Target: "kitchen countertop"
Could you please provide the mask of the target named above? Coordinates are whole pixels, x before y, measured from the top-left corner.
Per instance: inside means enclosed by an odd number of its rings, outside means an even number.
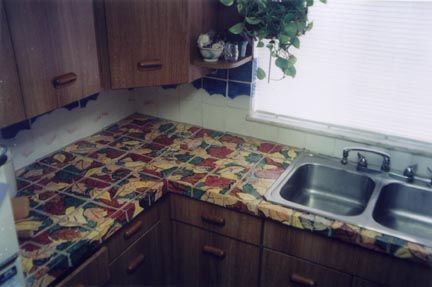
[[[249,214],[269,218],[287,225],[306,230],[391,255],[432,265],[432,247],[423,246],[353,225],[266,202],[263,195],[284,171],[301,150],[294,148],[253,138],[220,132],[139,114],[134,114],[96,134],[78,141],[22,169],[17,172],[18,196],[30,196],[30,217],[16,224],[18,230],[35,230],[29,238],[20,240],[22,259],[28,286],[46,286],[79,264],[118,230],[133,219],[145,209],[149,208],[167,193],[176,193]]]

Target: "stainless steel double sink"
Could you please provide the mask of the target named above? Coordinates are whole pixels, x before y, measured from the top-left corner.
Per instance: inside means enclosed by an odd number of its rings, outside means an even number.
[[[309,154],[301,154],[289,167],[265,195],[267,201],[334,219],[421,244],[432,246],[432,189],[428,183],[421,181],[415,181],[411,183],[405,183],[403,177],[392,173],[370,170],[359,171],[354,164],[342,165],[339,159]]]

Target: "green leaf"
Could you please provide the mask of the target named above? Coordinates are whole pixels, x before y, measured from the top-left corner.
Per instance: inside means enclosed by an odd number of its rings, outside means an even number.
[[[279,34],[278,36],[280,43],[285,44],[289,42],[291,38],[290,36],[283,34]]]
[[[264,42],[260,41],[257,43],[257,47],[259,48],[264,47]]]
[[[307,0],[307,4],[308,8],[309,6],[313,6],[314,2],[314,0]]]
[[[308,23],[308,25],[306,27],[306,31],[311,31],[313,27],[313,22],[312,22]]]
[[[290,65],[288,68],[283,70],[285,75],[286,75],[290,76],[294,78],[296,75],[296,69],[294,65]]]
[[[300,49],[300,42],[298,38],[299,37],[294,37],[296,38],[291,39],[291,44],[298,49],[299,47]]]
[[[275,61],[276,66],[280,68],[284,71],[284,70],[288,69],[291,65],[288,60],[280,57],[278,57]]]
[[[292,65],[293,65],[297,62],[297,58],[293,55],[290,55],[288,59],[288,62]]]
[[[256,17],[245,17],[246,22],[252,25],[254,25],[258,24],[262,22],[262,20]]]
[[[257,72],[256,74],[258,79],[261,80],[265,79],[266,75],[265,71],[261,68],[258,68],[256,72]]]
[[[271,50],[272,48],[273,50],[273,44],[270,43],[266,45],[267,48]]]
[[[325,4],[327,3],[327,0],[321,0],[319,1]]]
[[[239,33],[243,32],[244,27],[244,23],[238,23],[229,28],[229,31],[234,34],[241,34]]]
[[[295,22],[292,22],[285,24],[283,29],[284,33],[285,34],[291,37],[293,37],[297,35],[297,23]]]
[[[297,21],[298,31],[301,31],[299,32],[304,33],[306,24],[304,21]]]
[[[226,6],[230,6],[233,5],[234,1],[235,0],[219,0],[219,2]]]

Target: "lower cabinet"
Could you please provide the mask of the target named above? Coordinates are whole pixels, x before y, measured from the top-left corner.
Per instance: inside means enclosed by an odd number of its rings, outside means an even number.
[[[261,286],[271,287],[272,286],[291,286],[295,287],[300,286],[340,287],[346,287],[351,286],[352,277],[346,274],[315,264],[288,255],[273,251],[264,248],[263,252],[262,265]]]
[[[106,247],[103,247],[88,259],[58,284],[55,286],[62,287],[68,287],[91,286],[102,286],[109,280],[110,276],[108,268],[108,251]]]
[[[176,286],[237,286],[258,286],[259,270],[260,250],[257,246],[245,243],[192,226],[174,221],[173,224],[173,249],[175,274],[177,275]]]
[[[163,268],[164,264],[163,263],[161,239],[162,234],[161,233],[162,229],[160,223],[158,223],[153,227],[126,250],[116,259],[111,263],[109,267],[111,278],[107,286],[150,286],[163,285],[165,276]]]

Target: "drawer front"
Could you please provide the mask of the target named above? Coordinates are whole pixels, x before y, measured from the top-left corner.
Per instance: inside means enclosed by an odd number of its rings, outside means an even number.
[[[108,261],[108,252],[106,247],[103,247],[98,251],[91,257],[82,264],[73,272],[57,285],[55,285],[61,287],[66,286],[101,286],[105,284],[110,278]]]
[[[159,223],[140,238],[119,257],[115,261],[110,264],[110,268],[111,279],[108,286],[158,286],[163,285],[164,281],[163,262],[161,239],[161,227]]]
[[[351,286],[352,278],[351,276],[340,272],[287,255],[266,249],[264,249],[263,254],[261,286],[284,286],[301,287],[305,286],[334,287],[344,287]]]
[[[131,222],[119,231],[105,244],[108,248],[109,252],[109,262],[111,262],[115,259],[125,250],[146,232],[155,224],[157,223],[160,217],[160,213],[159,206],[155,206],[144,212],[137,217]]]
[[[173,249],[175,274],[177,275],[176,286],[247,286],[249,287],[258,286],[259,270],[259,259],[260,251],[258,247],[235,240],[182,223],[173,222]]]
[[[171,199],[171,215],[173,219],[196,226],[228,236],[250,243],[258,245],[260,244],[260,240],[262,227],[262,220],[258,218],[219,207],[206,203],[180,196],[173,195]]]

